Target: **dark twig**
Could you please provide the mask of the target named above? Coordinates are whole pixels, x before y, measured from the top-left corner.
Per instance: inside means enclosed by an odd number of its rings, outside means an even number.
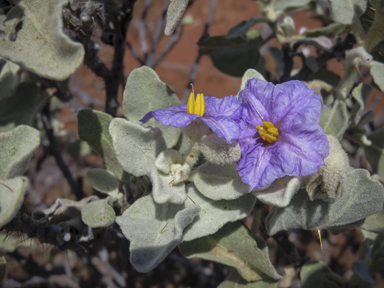
[[[189,94],[190,88],[190,83],[193,83],[197,75],[199,63],[201,58],[201,54],[199,53],[196,58],[191,71],[189,80],[186,87],[182,100],[183,103],[186,103]],[[216,7],[217,0],[211,0],[210,3],[210,10],[207,18],[205,24],[204,29],[202,34],[202,38],[206,36],[210,25],[213,19],[213,17]]]
[[[70,186],[72,191],[78,200],[83,199],[84,195],[80,188],[71,174],[68,167],[64,161],[58,147],[54,134],[52,126],[50,117],[50,113],[47,106],[41,113],[41,119],[43,123],[49,142],[50,153],[54,156],[56,162],[60,169]]]

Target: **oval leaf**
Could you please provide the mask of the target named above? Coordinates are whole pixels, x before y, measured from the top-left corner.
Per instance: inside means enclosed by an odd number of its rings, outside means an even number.
[[[63,7],[67,4],[68,0],[23,0],[7,14],[18,14],[13,16],[22,22],[22,27],[17,33],[15,30],[16,23],[5,22],[6,29],[5,36],[1,38],[2,47],[0,50],[0,56],[10,60],[41,76],[51,79],[64,80],[74,73],[81,64],[84,56],[84,48],[80,43],[76,43],[63,33],[62,13]],[[16,36],[15,42],[10,40]]]
[[[176,95],[165,83],[161,81],[159,77],[153,69],[143,66],[132,71],[129,76],[127,82],[124,92],[123,103],[123,115],[130,121],[141,125],[140,121],[148,112],[180,105],[182,104]],[[158,127],[162,132],[168,148],[172,148],[176,145],[181,133],[180,129],[169,126],[164,126],[154,118],[153,118],[143,125],[144,126]]]
[[[104,199],[95,201],[89,203],[84,206],[81,211],[81,216],[84,223],[89,226],[93,228],[111,226],[115,221],[116,214],[114,210],[108,203],[108,199]]]
[[[18,211],[22,204],[24,197],[28,184],[28,179],[25,177],[19,177],[3,181],[0,182],[0,200],[1,198],[0,207],[0,229],[5,225],[11,221]]]
[[[93,188],[101,192],[105,193],[109,193],[114,192],[118,189],[119,181],[114,174],[109,171],[102,169],[92,169],[87,172],[87,177],[89,181]]]

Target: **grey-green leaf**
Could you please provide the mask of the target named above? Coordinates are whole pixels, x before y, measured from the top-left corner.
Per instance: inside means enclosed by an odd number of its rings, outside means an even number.
[[[331,10],[332,17],[334,21],[345,24],[351,24],[355,21],[358,21],[358,18],[365,12],[367,4],[367,0],[345,0],[341,1],[337,0],[330,0]]]
[[[235,268],[244,279],[248,281],[254,281],[266,279],[270,280],[273,279],[277,280],[281,278],[271,263],[268,257],[258,248],[255,240],[242,222],[237,222],[233,223],[229,223],[222,228],[217,233],[188,242],[183,242],[179,247],[183,255],[189,258],[200,258],[221,263]]]
[[[23,124],[33,126],[37,113],[39,113],[49,100],[49,95],[43,90],[39,88],[34,84],[30,83],[21,83],[16,89],[14,94],[4,99],[0,100],[0,131],[4,132],[9,130],[19,125]]]
[[[336,100],[331,110],[323,110],[321,116],[319,123],[324,130],[326,134],[330,134],[334,136],[339,139],[340,139],[348,127],[348,122],[349,118],[346,105],[343,101]]]
[[[98,169],[93,169],[88,171],[86,175],[87,175],[88,180],[94,189],[104,193],[110,193],[115,191],[118,190],[119,182],[118,178],[111,172],[107,170],[96,168]]]
[[[374,81],[381,90],[382,91],[384,91],[384,76],[383,78],[384,72],[384,64],[377,61],[372,61],[372,66],[370,70],[371,76],[372,76]]]
[[[22,27],[19,31],[15,31],[16,27],[15,23],[9,22],[5,22],[6,29],[5,36],[1,38],[2,48],[0,51],[0,56],[10,60],[41,76],[52,79],[63,80],[69,77],[81,65],[84,55],[84,50],[82,44],[74,42],[67,36],[63,32],[62,11],[67,2],[66,0],[23,0],[7,14],[18,12],[15,18],[22,22]],[[12,41],[15,37],[17,39]]]
[[[289,205],[292,198],[300,188],[302,182],[305,177],[298,177],[286,176],[274,181],[269,187],[263,190],[259,191],[254,191],[253,193],[256,197],[258,199],[264,203],[270,205],[278,207],[285,207]]]
[[[0,207],[0,229],[12,220],[18,211],[22,204],[24,197],[28,184],[28,179],[25,177],[17,177],[12,179],[0,181],[0,200],[1,198]]]
[[[187,193],[190,200],[186,201],[187,205],[193,202],[200,206],[202,210],[197,218],[193,222],[184,232],[183,241],[189,241],[208,235],[212,234],[219,230],[224,225],[229,222],[233,222],[237,220],[242,219],[249,215],[253,208],[256,200],[256,198],[250,193],[234,200],[225,200],[215,201],[205,197],[199,192],[194,185],[189,185],[187,188]]]
[[[200,211],[200,206],[193,204],[186,208],[184,204],[178,205],[168,203],[160,205],[153,201],[153,197],[149,195],[139,199],[120,216],[115,219],[126,238],[131,241],[130,246],[130,261],[140,273],[149,271],[158,265],[181,241],[183,229],[188,226]]]
[[[190,0],[172,0],[168,8],[167,15],[166,25],[165,30],[165,35],[170,36],[176,28],[182,17],[188,5],[189,1]]]
[[[364,222],[364,224],[360,227],[363,229],[372,232],[382,234],[384,234],[384,210],[380,212],[367,217]]]
[[[229,200],[236,199],[248,193],[250,189],[249,185],[245,184],[241,179],[237,172],[235,164],[231,164],[222,166],[213,164],[209,162],[206,162],[195,170],[191,179],[189,180],[193,181],[196,187],[204,196],[209,198],[213,200]]]
[[[331,24],[320,28],[309,30],[307,30],[302,33],[301,36],[306,37],[316,37],[325,36],[331,38],[341,34],[342,33],[347,30],[348,27],[349,26],[341,23],[333,23]]]
[[[303,265],[300,272],[300,276],[303,288],[340,288],[340,285],[336,284],[337,283],[342,284],[346,282],[344,278],[332,272],[330,268],[322,262],[318,261],[311,261]]]
[[[248,39],[244,36],[240,36],[229,38],[225,36],[215,36],[203,40],[198,43],[200,47],[200,53],[209,55],[214,65],[222,72],[231,75],[231,76],[242,77],[247,70],[256,67],[260,59],[259,49],[263,43],[263,40],[261,36],[253,37],[252,39]]]
[[[356,102],[352,108],[350,121],[353,126],[357,126],[358,125],[363,114],[365,110],[365,103],[373,87],[368,84],[362,83],[352,90],[352,95]]]
[[[33,154],[40,144],[40,133],[32,127],[21,125],[9,132],[4,133],[0,133],[0,180],[5,180],[23,175],[28,168],[31,159]]]
[[[268,280],[260,280],[252,282],[249,282],[243,279],[239,273],[238,274],[237,270],[232,268],[230,273],[226,280],[220,284],[217,288],[277,288],[278,286],[278,281]]]
[[[246,87],[245,86],[249,79],[257,78],[258,79],[265,81],[265,79],[262,74],[260,74],[257,70],[253,69],[248,69],[244,74],[242,77],[240,88],[239,93],[238,91],[237,98],[241,90],[242,90]]]
[[[287,230],[293,228],[302,228],[308,230],[319,230],[332,227],[343,226],[353,223],[360,224],[359,221],[382,210],[384,201],[384,189],[382,184],[378,181],[371,178],[368,171],[363,169],[353,169],[351,168],[347,175],[345,193],[333,202],[326,202],[320,199],[310,200],[305,190],[301,189],[292,199],[290,205],[284,208],[276,208],[269,213],[266,220],[266,227],[269,234],[273,235],[282,230]]]
[[[148,175],[154,165],[157,155],[162,151],[166,149],[166,144],[161,134],[161,131],[157,128],[146,128],[140,125],[121,118],[116,118],[111,121],[109,130],[112,137],[113,144],[116,154],[117,159],[125,171],[135,176],[139,176]]]
[[[368,139],[373,142],[370,146],[365,146],[364,149],[367,158],[373,169],[374,173],[377,173],[380,177],[381,180],[384,181],[384,128],[375,131],[368,136]]]
[[[108,203],[108,199],[104,199],[95,201],[89,203],[84,206],[81,211],[81,216],[84,223],[92,228],[105,227],[112,225],[115,221],[116,214],[114,210]]]
[[[159,77],[153,69],[143,66],[132,71],[129,76],[127,82],[124,92],[123,103],[123,111],[124,115],[128,120],[138,124],[142,124],[140,121],[148,112],[175,106],[180,106],[181,102],[177,96],[165,83],[161,81]],[[158,127],[162,132],[168,148],[174,147],[177,143],[181,133],[181,129],[170,126],[163,126],[160,122],[153,118],[144,124],[145,127]]]
[[[112,138],[109,132],[109,126],[113,118],[113,117],[108,114],[98,111],[90,109],[83,109],[78,114],[78,131],[80,139],[87,142],[102,158],[105,166],[108,170],[114,173],[122,182],[129,182],[129,176],[123,169],[117,160],[116,157],[112,142]]]

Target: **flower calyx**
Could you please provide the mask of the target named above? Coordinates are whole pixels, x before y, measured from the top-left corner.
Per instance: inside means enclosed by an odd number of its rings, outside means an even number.
[[[275,142],[276,141],[279,134],[278,128],[274,126],[275,125],[271,122],[263,121],[263,125],[257,125],[256,128],[261,138],[271,144]]]

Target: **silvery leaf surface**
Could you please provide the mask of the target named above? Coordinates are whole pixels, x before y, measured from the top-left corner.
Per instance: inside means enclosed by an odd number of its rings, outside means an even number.
[[[40,133],[35,129],[29,126],[21,125],[10,131],[5,133],[0,133],[0,180],[4,180],[23,175],[28,168],[31,158],[38,147],[40,143]]]
[[[371,178],[368,171],[363,169],[351,169],[348,172],[347,176],[345,193],[333,202],[326,202],[320,199],[310,200],[306,191],[302,188],[292,199],[290,205],[284,208],[276,208],[269,213],[266,219],[266,227],[269,235],[273,235],[282,230],[287,230],[293,228],[302,228],[308,230],[319,230],[334,227],[347,225],[354,222],[360,225],[359,221],[382,210],[384,199],[384,189],[382,184],[378,181]]]
[[[200,258],[217,262],[234,267],[244,279],[248,281],[266,280],[277,280],[281,278],[271,263],[268,256],[258,247],[257,243],[248,230],[240,221],[227,224],[214,234],[183,243],[179,246],[182,254],[188,258]],[[205,211],[201,211],[200,215]]]
[[[219,230],[222,226],[229,222],[233,222],[244,218],[249,215],[253,208],[256,200],[256,198],[250,193],[234,200],[224,200],[216,201],[206,197],[199,192],[194,185],[189,185],[187,188],[187,194],[189,199],[185,202],[188,207],[195,203],[201,207],[201,211],[198,216],[194,220],[192,224],[188,226],[184,233],[183,241],[189,241],[212,234]]]
[[[244,195],[249,193],[250,188],[248,184],[243,183],[236,169],[236,164],[230,164],[222,166],[213,164],[209,162],[207,162],[198,167],[194,172],[190,180],[194,182],[195,186],[204,196],[209,198],[213,200],[231,200],[236,199]]]
[[[9,20],[4,23],[5,29],[5,33],[1,40],[2,46],[0,52],[0,56],[10,60],[41,76],[51,79],[60,80],[64,80],[74,73],[81,64],[84,57],[84,47],[79,43],[73,42],[68,36],[63,33],[62,11],[67,2],[66,0],[23,0],[9,11],[7,17]],[[16,31],[17,23],[22,21],[22,26],[20,30]]]
[[[131,241],[130,246],[130,261],[139,272],[146,272],[151,270],[164,260],[167,255],[181,242],[184,228],[189,225],[201,210],[198,205],[191,205],[187,207],[183,204],[178,205],[168,203],[160,205],[155,202],[150,194],[139,199],[120,216],[116,218],[116,222],[118,223],[126,238]]]
[[[181,133],[180,129],[169,126],[164,126],[154,118],[143,124],[140,121],[148,112],[171,107],[178,106],[182,104],[177,96],[165,83],[161,81],[159,77],[154,70],[144,65],[143,67],[135,69],[129,75],[124,92],[123,101],[123,112],[125,117],[130,121],[145,126],[158,127],[162,132],[168,148],[174,147],[177,143]]]
[[[15,216],[21,206],[23,202],[25,193],[28,185],[28,179],[25,177],[17,177],[12,179],[4,180],[0,181],[0,200],[1,198],[0,207],[0,229],[5,225],[11,221]]]

